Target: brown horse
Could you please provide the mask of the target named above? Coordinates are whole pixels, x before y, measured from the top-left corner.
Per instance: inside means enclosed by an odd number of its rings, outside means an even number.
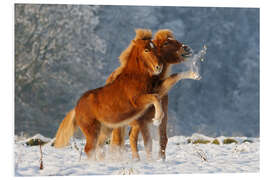
[[[62,147],[67,144],[70,138],[78,125],[86,138],[85,152],[89,158],[93,155],[97,146],[102,147],[107,136],[111,133],[112,129],[125,125],[134,120],[139,118],[149,106],[154,105],[155,109],[155,116],[153,120],[157,124],[159,124],[164,115],[162,109],[159,96],[153,93],[154,85],[152,76],[160,74],[162,70],[162,63],[157,57],[156,51],[151,40],[152,35],[151,31],[139,29],[136,32],[136,36],[127,49],[121,54],[123,67],[121,72],[113,82],[102,87],[85,92],[78,101],[74,111],[71,111],[61,124],[56,135],[55,147]]]
[[[179,63],[185,60],[191,53],[190,49],[186,46],[174,39],[173,34],[170,30],[164,29],[166,30],[160,30],[156,33],[153,41],[157,48],[158,54],[163,63],[163,70],[161,74],[157,75],[155,80],[157,84],[162,84],[161,82],[168,77],[171,69],[171,64]],[[162,159],[166,159],[165,152],[168,138],[166,133],[167,125],[168,101],[168,96],[166,93],[178,80],[186,78],[195,79],[197,78],[197,75],[191,72],[187,72],[177,75],[173,75],[162,83],[164,84],[155,88],[155,93],[158,93],[162,98],[162,105],[165,115],[159,128],[160,140],[159,138],[160,148],[159,155]],[[149,159],[151,156],[152,141],[151,139],[149,130],[148,125],[151,121],[154,115],[154,107],[149,107],[147,111],[144,114],[144,115],[130,123],[131,129],[129,135],[130,143],[132,151],[132,157],[135,159],[139,159],[139,156],[137,146],[137,142],[139,133],[141,131],[144,142],[145,150]],[[117,147],[123,147],[124,143],[125,127],[115,128],[112,134],[111,145],[114,150],[116,146]],[[121,72],[123,65],[122,65],[111,74],[111,76],[107,79],[107,83],[113,82],[113,81]]]

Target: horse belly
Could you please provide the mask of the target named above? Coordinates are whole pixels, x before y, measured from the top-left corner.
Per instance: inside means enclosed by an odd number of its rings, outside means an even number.
[[[144,112],[147,108],[144,109],[140,108],[135,108],[128,100],[120,98],[115,98],[115,97],[105,103],[100,103],[100,105],[98,109],[99,112],[97,116],[98,116],[98,120],[110,127],[119,127],[125,125],[126,125],[133,120],[140,117]]]
[[[93,106],[97,107],[95,111],[96,113],[97,119],[103,123],[108,125],[111,127],[117,127],[128,124],[128,122],[130,122],[135,119],[141,116],[146,108],[147,107],[140,107],[136,108],[131,102],[130,99],[132,99],[129,94],[131,94],[135,97],[137,96],[138,92],[137,88],[133,87],[134,88],[127,88],[127,84],[126,84],[122,86],[118,83],[115,84],[113,83],[101,89],[96,93],[94,98],[93,99]],[[131,83],[131,81],[128,82]]]

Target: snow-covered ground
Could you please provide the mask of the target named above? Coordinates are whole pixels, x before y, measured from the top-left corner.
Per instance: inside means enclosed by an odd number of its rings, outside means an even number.
[[[165,162],[157,160],[158,143],[154,140],[153,147],[153,160],[147,160],[145,154],[142,141],[139,142],[139,153],[142,161],[132,161],[128,139],[126,142],[126,151],[119,154],[112,154],[109,150],[109,146],[106,144],[104,150],[106,154],[105,160],[96,161],[88,160],[85,154],[80,152],[84,146],[85,140],[77,139],[71,140],[71,145],[61,149],[56,149],[50,145],[53,139],[46,138],[38,134],[33,138],[39,138],[50,142],[42,146],[43,162],[43,170],[40,170],[40,146],[28,146],[25,144],[29,139],[15,136],[15,143],[14,148],[15,158],[15,176],[56,176],[83,175],[138,174],[173,174],[196,173],[238,173],[259,172],[259,150],[260,142],[259,138],[233,137],[239,143],[227,144],[222,144],[222,140],[228,137],[217,137],[221,145],[211,144],[197,144],[187,143],[188,139],[194,139],[214,140],[214,138],[204,136],[200,134],[195,134],[191,137],[177,136],[169,138],[167,149],[167,158]],[[246,139],[253,141],[241,143]]]

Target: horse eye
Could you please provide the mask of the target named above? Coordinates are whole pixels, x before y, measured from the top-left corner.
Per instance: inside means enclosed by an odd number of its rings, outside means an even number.
[[[167,46],[168,45],[168,41],[164,42],[163,46]]]
[[[148,52],[149,52],[149,49],[146,49],[143,51]]]

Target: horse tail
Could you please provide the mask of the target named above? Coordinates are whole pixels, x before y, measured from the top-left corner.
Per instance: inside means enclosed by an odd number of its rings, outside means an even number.
[[[76,131],[78,128],[77,124],[76,126],[75,115],[75,109],[73,109],[70,111],[69,112],[61,123],[58,129],[56,134],[56,138],[54,143],[54,147],[56,148],[60,148],[65,146],[68,145],[70,139]]]

